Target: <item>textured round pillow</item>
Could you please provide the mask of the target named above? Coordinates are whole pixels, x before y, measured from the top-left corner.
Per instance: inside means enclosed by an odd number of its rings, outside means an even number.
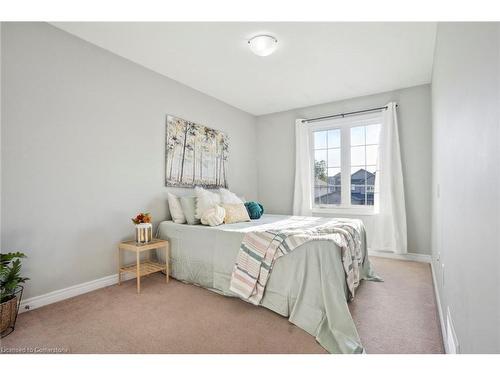
[[[222,224],[224,221],[225,215],[226,213],[224,208],[218,205],[215,206],[204,211],[201,217],[201,223],[205,225],[213,226],[217,226]]]
[[[245,206],[251,219],[253,220],[258,219],[261,217],[264,212],[264,208],[263,207],[260,203],[254,201],[250,201],[245,203]]]

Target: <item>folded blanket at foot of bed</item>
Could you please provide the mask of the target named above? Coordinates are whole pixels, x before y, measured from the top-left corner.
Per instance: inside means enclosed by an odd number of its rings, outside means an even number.
[[[333,220],[323,223],[300,221],[281,222],[279,226],[270,227],[246,233],[243,239],[231,277],[230,290],[246,301],[256,305],[260,304],[264,295],[267,283],[274,264],[277,259],[291,252],[300,246],[310,241],[324,240],[331,241],[336,245],[331,247],[331,251],[341,251],[341,257],[348,293],[347,299],[353,299],[361,278],[361,270],[364,258],[362,248],[362,223],[358,220]],[[359,352],[363,349],[360,344],[348,348],[354,352]],[[379,280],[375,275],[367,275],[366,279]]]
[[[316,240],[326,240],[334,242],[342,250],[342,261],[346,275],[346,280],[349,292],[349,299],[352,299],[360,280],[360,274],[359,270],[363,260],[362,254],[360,233],[357,222],[342,222],[332,221],[326,224],[308,223],[290,228],[270,228],[264,231],[258,231],[246,233],[241,245],[231,279],[230,290],[234,292],[247,301],[257,305],[261,302],[270,272],[275,261],[280,257],[289,253],[306,242]]]

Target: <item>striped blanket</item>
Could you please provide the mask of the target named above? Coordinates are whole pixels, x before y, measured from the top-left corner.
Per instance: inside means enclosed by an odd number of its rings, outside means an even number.
[[[360,220],[338,219],[333,219],[327,222],[318,223],[317,218],[303,217],[293,217],[287,220],[261,227],[259,230],[246,233],[242,241],[235,265],[233,270],[229,289],[245,300],[256,305],[260,304],[271,272],[275,261],[280,257],[289,253],[306,242],[316,240],[326,240],[334,242],[341,250],[341,257],[349,293],[349,299],[352,299],[360,280],[360,270],[363,260],[363,254],[361,246],[361,228],[362,224]],[[332,251],[338,250],[336,246],[332,246]]]

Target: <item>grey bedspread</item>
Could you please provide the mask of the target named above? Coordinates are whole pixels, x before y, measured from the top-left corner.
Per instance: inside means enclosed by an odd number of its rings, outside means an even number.
[[[269,279],[262,302],[263,306],[283,316],[288,317],[290,322],[296,325],[315,337],[322,346],[331,353],[362,353],[363,348],[348,308],[347,299],[347,289],[340,248],[331,241],[312,241],[304,244],[291,253],[278,259],[275,264]],[[158,228],[158,237],[170,240],[171,252],[171,276],[179,280],[204,287],[224,295],[236,297],[229,289],[231,275],[242,240],[246,232],[255,230],[258,226],[288,219],[290,216],[267,214],[258,220],[212,227],[197,225],[176,224],[171,221],[161,222]],[[370,280],[380,280],[374,275],[367,255],[364,229],[361,230],[362,248],[364,258],[361,270],[361,279]],[[315,218],[319,222],[331,220],[326,218]],[[163,257],[160,251],[157,256]]]

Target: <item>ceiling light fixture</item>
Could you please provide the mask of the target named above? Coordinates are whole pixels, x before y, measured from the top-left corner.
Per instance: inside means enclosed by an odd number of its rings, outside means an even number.
[[[267,56],[271,54],[276,50],[278,41],[276,38],[270,35],[257,35],[250,39],[248,42],[250,48],[253,53],[259,56]]]

